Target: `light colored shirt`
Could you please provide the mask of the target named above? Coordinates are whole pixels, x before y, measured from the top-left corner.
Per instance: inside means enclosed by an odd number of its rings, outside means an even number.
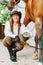
[[[5,25],[5,29],[4,32],[5,36],[8,36],[12,38],[16,38],[14,37],[18,35],[18,24],[17,26],[13,26],[13,34],[10,30],[10,22],[8,20]]]
[[[30,35],[30,37],[35,37],[36,33],[35,27],[35,23],[32,21],[26,26],[26,28],[24,24],[21,24],[20,29],[20,34],[22,34],[26,32],[28,32]],[[18,24],[17,26],[13,26],[13,34],[10,30],[10,22],[8,20],[5,25],[5,28],[4,32],[5,36],[10,36],[8,37],[16,38],[14,37],[18,35]]]

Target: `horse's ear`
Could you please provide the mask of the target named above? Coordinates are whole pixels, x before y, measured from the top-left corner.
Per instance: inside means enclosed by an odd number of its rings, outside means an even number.
[[[29,1],[27,0],[22,0],[26,3]]]

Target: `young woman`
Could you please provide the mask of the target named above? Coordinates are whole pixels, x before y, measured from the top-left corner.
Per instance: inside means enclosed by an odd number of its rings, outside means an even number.
[[[23,45],[21,41],[20,40],[19,35],[20,23],[21,16],[21,12],[16,11],[12,11],[10,15],[11,19],[10,17],[10,21],[7,21],[5,26],[5,30],[4,31],[5,37],[3,41],[4,46],[6,46],[8,50],[10,55],[10,59],[13,61],[16,61],[16,52],[22,49],[23,47]]]

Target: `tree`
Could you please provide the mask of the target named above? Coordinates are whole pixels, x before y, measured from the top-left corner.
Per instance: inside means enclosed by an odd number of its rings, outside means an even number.
[[[0,3],[0,23],[5,24],[6,21],[9,20],[10,16],[9,17],[10,12],[7,7],[6,5],[1,5]]]

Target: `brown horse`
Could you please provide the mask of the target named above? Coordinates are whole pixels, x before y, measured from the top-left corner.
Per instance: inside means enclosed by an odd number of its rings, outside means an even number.
[[[24,23],[26,26],[29,22],[29,20],[37,21],[35,20],[38,18],[40,19],[38,20],[42,20],[43,18],[43,0],[23,0],[26,4],[25,11],[26,15],[25,13]],[[19,2],[21,1],[19,0],[9,0],[8,7],[11,9],[13,9],[13,6]],[[38,23],[39,22],[37,22],[37,23]],[[37,32],[37,34],[38,34],[38,33]]]
[[[24,0],[25,4],[26,3],[25,11],[26,15],[25,13],[24,24],[27,25],[30,21],[28,20],[33,20],[35,23],[36,31],[36,35],[35,39],[36,43],[36,49],[35,47],[36,52],[38,52],[38,48],[37,50],[38,44],[38,39],[39,39],[41,34],[41,30],[40,29],[42,23],[43,25],[43,0],[26,0],[28,1]],[[36,55],[37,57],[37,54],[35,54],[34,58],[37,59],[38,57],[35,58]]]
[[[29,20],[33,20],[35,22],[36,32],[36,49],[37,51],[38,41],[38,40],[40,36],[41,32],[40,27],[43,22],[43,0],[23,0],[26,4],[25,11],[25,15],[24,22],[25,26],[31,21]],[[12,9],[15,4],[21,1],[19,0],[10,0],[9,4],[10,2],[10,6],[7,6]]]
[[[33,20],[35,22],[36,32],[36,38],[35,36],[36,40],[36,52],[37,50],[38,44],[38,40],[40,36],[41,32],[40,27],[43,21],[42,22],[43,18],[43,0],[24,0],[25,4],[26,3],[25,11],[26,15],[25,13],[24,24],[26,25],[31,21],[29,20]]]

